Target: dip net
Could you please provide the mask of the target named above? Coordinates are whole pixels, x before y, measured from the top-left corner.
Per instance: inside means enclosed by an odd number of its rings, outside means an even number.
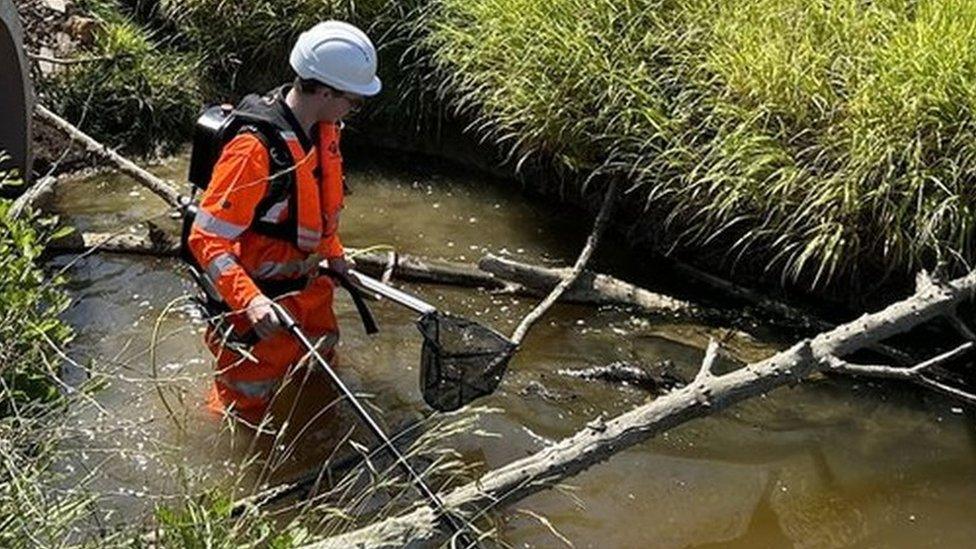
[[[432,408],[442,411],[454,410],[480,397],[492,393],[498,385],[516,348],[515,344],[498,332],[470,320],[435,311],[424,315],[418,320],[418,327],[424,339],[421,356],[421,388],[425,400]]]

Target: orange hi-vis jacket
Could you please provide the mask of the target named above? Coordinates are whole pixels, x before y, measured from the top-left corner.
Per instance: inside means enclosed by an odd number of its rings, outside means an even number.
[[[258,134],[244,130],[226,144],[214,168],[210,183],[203,193],[188,240],[190,250],[232,312],[241,312],[260,292],[277,299],[286,308],[310,337],[339,334],[332,308],[332,282],[326,277],[316,277],[319,261],[344,255],[337,231],[343,200],[343,177],[338,124],[319,123],[314,130],[316,141],[312,144],[283,100],[287,87],[266,96],[248,96],[238,108],[260,113],[262,117],[273,121],[291,154],[290,162],[272,161],[273,147],[268,147]],[[207,340],[217,359],[219,371],[214,388],[223,406],[233,404],[239,412],[252,413],[249,419],[258,420],[278,383],[304,352],[290,334],[284,333],[256,343],[244,356],[224,345],[219,334],[208,332]],[[231,314],[228,319],[239,336],[252,330],[242,314]],[[272,166],[289,164],[292,174],[270,174]]]

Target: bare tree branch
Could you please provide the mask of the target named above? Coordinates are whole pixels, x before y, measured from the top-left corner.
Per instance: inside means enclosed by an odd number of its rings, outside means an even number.
[[[636,408],[609,421],[595,420],[583,430],[534,454],[487,473],[476,481],[453,490],[442,498],[448,508],[476,517],[490,509],[513,502],[554,485],[623,450],[695,418],[703,417],[836,365],[836,357],[842,357],[949,312],[962,300],[971,297],[976,289],[975,272],[949,283],[922,285],[914,295],[873,314],[868,314],[797,344],[769,358],[722,375],[711,374],[711,367],[718,350],[707,353],[698,381]],[[435,512],[424,504],[413,511],[313,545],[317,548],[346,547],[374,548],[428,546],[442,539],[445,533],[438,531]]]
[[[576,280],[583,271],[596,248],[605,229],[617,195],[617,178],[611,178],[602,204],[592,229],[581,252],[572,268],[567,274],[537,306],[525,316],[513,332],[510,340],[517,346],[521,344],[530,329]]]
[[[151,191],[159,196],[171,206],[180,207],[180,197],[170,184],[148,172],[131,161],[94,139],[72,124],[41,105],[37,103],[35,110],[40,120],[52,127],[62,132],[72,140],[82,144],[86,150],[100,159],[113,165],[121,172],[131,177]]]
[[[976,404],[976,394],[950,386],[933,378],[929,373],[933,368],[943,366],[955,359],[971,351],[976,345],[975,341],[968,341],[948,351],[910,367],[895,367],[883,365],[868,365],[854,364],[835,357],[829,357],[831,371],[858,376],[905,380],[932,389],[951,397],[972,404]]]

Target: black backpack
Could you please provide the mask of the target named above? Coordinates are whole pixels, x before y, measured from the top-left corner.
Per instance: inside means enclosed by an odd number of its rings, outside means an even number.
[[[275,183],[267,199],[269,204],[280,200],[281,194],[290,192],[294,187],[294,173],[290,150],[275,125],[270,119],[248,112],[243,112],[227,104],[208,106],[202,113],[195,124],[188,177],[192,186],[190,198],[184,207],[183,225],[181,233],[180,258],[199,270],[195,259],[188,249],[187,241],[197,210],[194,198],[197,192],[206,190],[211,180],[214,168],[225,145],[240,132],[252,132],[269,150],[270,174],[282,174],[275,178]],[[289,232],[276,233],[270,228],[265,231],[269,236],[287,239],[294,238]]]

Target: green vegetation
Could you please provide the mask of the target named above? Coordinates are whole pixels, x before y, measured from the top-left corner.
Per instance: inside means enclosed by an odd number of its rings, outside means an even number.
[[[36,229],[26,222],[11,219],[8,214],[11,203],[0,199],[0,310],[5,311],[0,320],[0,547],[26,546],[28,539],[40,546],[49,546],[61,540],[71,522],[79,518],[90,501],[79,493],[57,494],[52,489],[59,478],[50,469],[57,441],[60,437],[66,399],[57,380],[61,361],[58,352],[71,338],[71,331],[57,316],[68,304],[59,279],[45,275],[36,262],[52,229],[50,222],[35,224]],[[14,184],[6,174],[0,174],[0,185]]]
[[[169,46],[161,37],[163,33],[150,30],[122,12],[114,1],[83,2],[82,6],[98,21],[92,45],[78,52],[79,56],[96,60],[61,67],[38,85],[43,99],[51,107],[99,139],[133,152],[166,154],[173,152],[187,141],[195,117],[204,101],[200,83],[201,75],[199,56],[191,51],[180,51]]]
[[[48,278],[36,263],[51,232],[51,222],[44,222],[37,231],[26,222],[12,219],[7,214],[11,202],[2,199],[0,203],[0,307],[5,313],[0,320],[0,378],[3,390],[0,394],[0,418],[7,418],[12,415],[29,416],[34,415],[34,407],[43,410],[60,397],[55,377],[59,360],[54,353],[69,341],[72,331],[57,318],[69,303],[60,286],[61,280]]]
[[[439,70],[434,82],[441,98],[475,119],[475,126],[512,149],[515,158],[541,156],[583,178],[596,171],[623,174],[631,184],[630,201],[643,201],[648,216],[667,223],[666,245],[730,251],[730,257],[814,285],[844,279],[856,281],[884,272],[906,273],[941,259],[957,267],[973,260],[973,224],[974,122],[976,63],[976,5],[962,0],[889,0],[867,3],[856,0],[660,1],[595,2],[568,0],[541,3],[522,0],[434,0],[416,25],[431,64]]]

